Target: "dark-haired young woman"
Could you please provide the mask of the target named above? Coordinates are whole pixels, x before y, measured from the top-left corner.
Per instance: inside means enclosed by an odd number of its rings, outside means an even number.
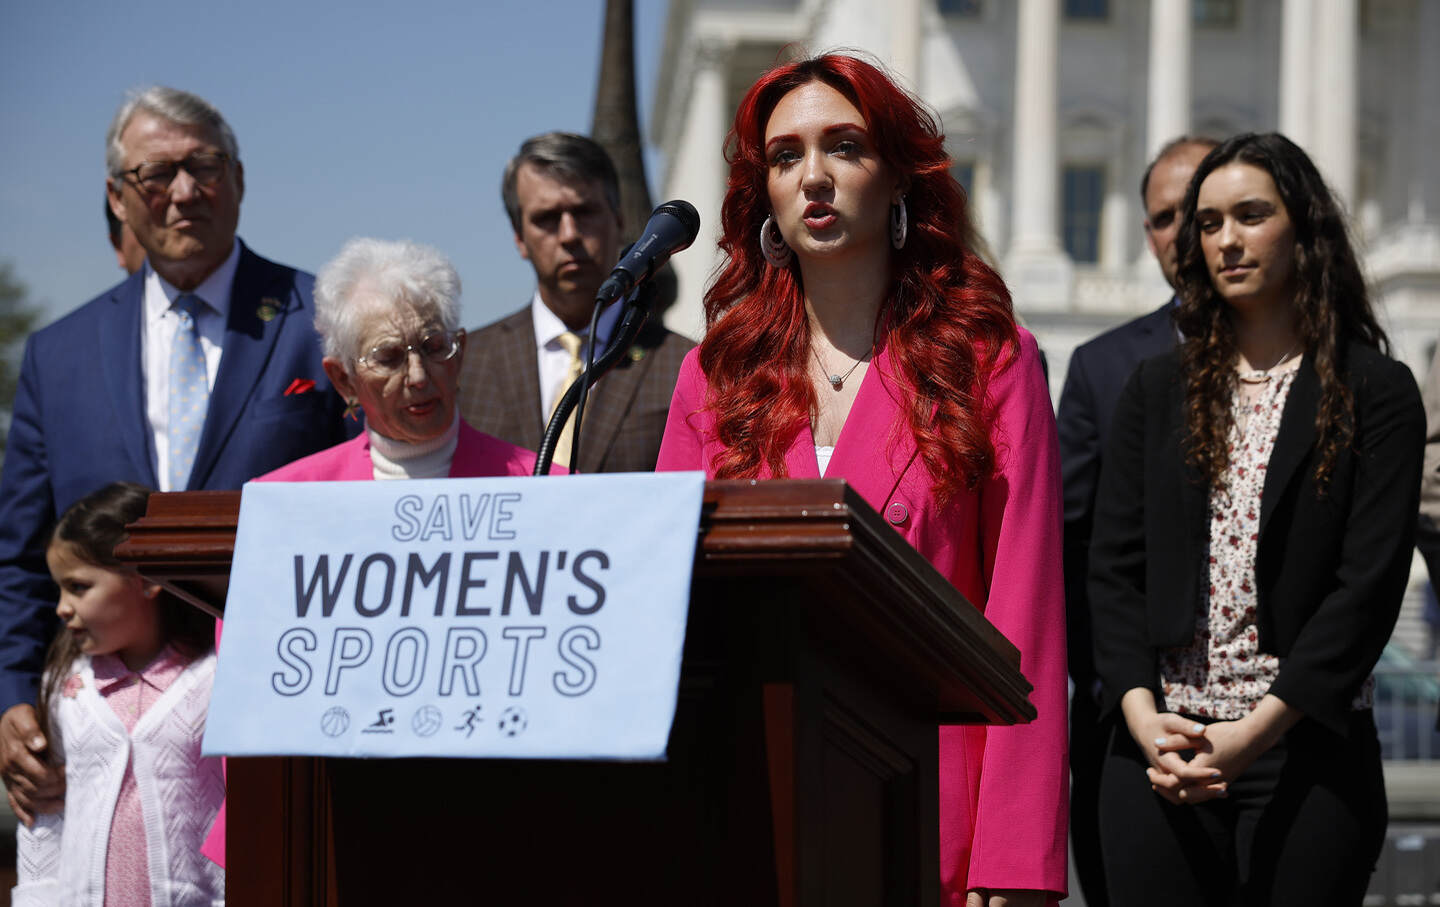
[[[940,731],[940,855],[946,904],[1036,905],[1055,900],[1066,888],[1066,679],[1057,446],[1052,410],[1034,339],[1015,325],[1008,292],[997,274],[976,255],[962,191],[950,175],[942,137],[931,115],[874,66],[850,56],[828,55],[778,67],[758,80],[740,103],[729,145],[730,177],[722,213],[723,265],[705,300],[708,334],[682,367],[659,459],[660,469],[702,469],[715,478],[843,477],[1018,647],[1040,718],[1021,727],[943,727]]]
[[[1407,368],[1389,358],[1336,203],[1306,154],[1283,136],[1250,134],[1228,139],[1201,161],[1182,206],[1178,327],[1184,339],[1179,352],[1145,362],[1131,379],[1117,410],[1098,493],[1090,584],[1097,662],[1107,706],[1120,712],[1101,783],[1101,828],[1112,905],[1360,904],[1385,834],[1386,806],[1369,677],[1396,619],[1410,566],[1425,422],[1416,385]]]

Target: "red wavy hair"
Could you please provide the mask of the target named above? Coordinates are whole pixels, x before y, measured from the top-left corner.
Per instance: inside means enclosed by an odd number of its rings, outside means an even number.
[[[891,251],[889,293],[880,308],[875,327],[876,346],[886,348],[901,377],[913,391],[907,413],[909,427],[942,503],[963,489],[975,487],[995,471],[996,450],[990,436],[994,416],[985,396],[989,378],[1018,355],[1019,343],[1009,292],[998,274],[975,253],[975,234],[962,187],[951,176],[943,136],[932,114],[871,63],[847,55],[829,54],[779,66],[763,75],[741,100],[725,151],[730,171],[722,212],[720,248],[726,256],[703,300],[708,330],[699,354],[709,387],[706,407],[715,413],[717,438],[725,448],[710,466],[719,478],[754,477],[764,465],[774,477],[785,476],[784,453],[818,404],[808,376],[809,332],[798,263],[779,270],[766,262],[757,243],[762,223],[770,212],[763,141],[768,120],[782,96],[815,80],[838,90],[859,110],[880,157],[893,170],[908,176],[908,238],[903,250]]]

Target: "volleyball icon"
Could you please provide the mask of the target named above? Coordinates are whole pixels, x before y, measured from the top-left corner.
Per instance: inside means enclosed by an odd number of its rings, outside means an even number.
[[[426,705],[418,709],[412,717],[411,726],[414,733],[421,737],[430,737],[438,731],[442,723],[442,713],[437,707]]]
[[[350,716],[345,708],[338,706],[333,706],[323,714],[320,725],[323,733],[332,738],[337,737],[347,731],[350,721]]]

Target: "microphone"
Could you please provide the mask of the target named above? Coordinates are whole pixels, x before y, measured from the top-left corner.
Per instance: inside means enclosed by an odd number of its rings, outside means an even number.
[[[603,306],[626,295],[637,285],[645,282],[676,253],[688,248],[698,235],[700,220],[697,210],[689,202],[677,199],[663,203],[655,208],[640,237],[626,252],[597,292],[596,302]]]

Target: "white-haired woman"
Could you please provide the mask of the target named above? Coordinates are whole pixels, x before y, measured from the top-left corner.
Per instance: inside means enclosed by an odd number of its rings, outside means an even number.
[[[535,454],[470,428],[460,418],[456,407],[457,381],[464,353],[465,333],[458,327],[460,280],[451,263],[438,251],[416,243],[354,238],[319,272],[315,289],[316,327],[323,339],[325,372],[349,405],[365,412],[367,431],[359,437],[290,464],[264,477],[268,480],[305,481],[528,475],[533,468]]]
[[[436,249],[410,242],[355,238],[318,272],[315,290],[315,325],[323,340],[325,373],[350,406],[365,411],[366,431],[355,438],[296,461],[262,477],[258,481],[329,481],[530,475],[536,454],[470,428],[460,419],[456,406],[457,380],[463,359],[465,335],[458,325],[460,280],[451,263]],[[223,806],[203,849],[213,861],[225,865],[225,811]]]

